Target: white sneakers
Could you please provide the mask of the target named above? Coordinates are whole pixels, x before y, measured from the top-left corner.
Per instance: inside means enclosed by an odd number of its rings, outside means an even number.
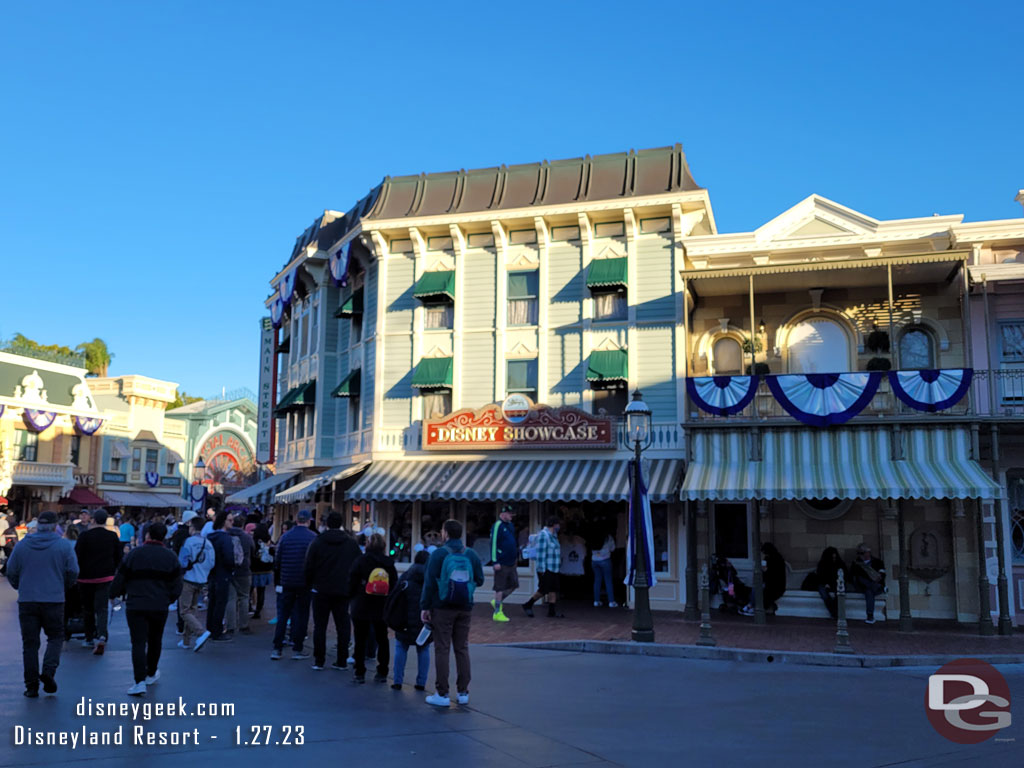
[[[603,604],[599,601],[594,601],[593,606],[596,607],[601,607],[602,605]]]
[[[180,649],[187,650],[192,650],[192,646],[185,644],[185,640],[179,640],[176,646]]]
[[[147,686],[144,681],[136,683],[127,690],[127,695],[140,696],[146,693]]]
[[[145,680],[146,685],[152,685],[156,683],[160,678],[160,673],[158,669],[152,676],[147,676]]]
[[[469,692],[463,693],[458,693],[457,698],[457,703],[460,705],[467,705],[469,702]]]
[[[211,632],[207,630],[202,633],[196,640],[192,651],[198,652],[211,636]]]
[[[446,696],[442,696],[435,692],[425,698],[426,703],[439,707],[450,707],[451,702]]]
[[[618,603],[614,601],[612,601],[608,603],[608,607],[611,608],[615,608],[620,607]]]

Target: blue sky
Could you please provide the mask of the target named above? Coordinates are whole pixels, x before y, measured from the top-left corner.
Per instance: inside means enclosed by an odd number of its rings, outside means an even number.
[[[709,189],[720,231],[749,231],[815,191],[879,219],[962,212],[968,220],[1020,217],[1014,194],[1024,186],[1024,89],[1020,53],[1024,3],[784,3],[581,3],[101,2],[8,3],[0,16],[0,261],[3,284],[0,338],[21,332],[43,342],[73,345],[100,335],[116,355],[111,373],[138,373],[178,382],[192,394],[256,385],[259,320],[269,280],[287,259],[295,238],[325,208],[345,210],[384,176],[527,162],[682,143],[697,182]]]

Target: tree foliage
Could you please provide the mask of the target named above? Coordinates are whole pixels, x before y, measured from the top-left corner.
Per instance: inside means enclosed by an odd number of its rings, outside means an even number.
[[[55,355],[60,355],[72,357],[75,356],[75,352],[67,346],[57,345],[53,344],[49,345],[43,345],[31,339],[20,333],[16,333],[4,346],[5,351],[15,351],[20,350],[34,352],[51,353]]]
[[[168,406],[168,410],[171,410],[182,407],[189,404],[203,400],[204,398],[200,397],[190,396],[184,390],[178,389],[176,391],[175,400]]]
[[[77,352],[85,356],[86,360],[86,368],[90,374],[103,377],[107,376],[109,366],[114,355],[110,353],[105,342],[99,338],[95,338],[91,341],[81,343],[76,348]]]
[[[97,376],[106,376],[113,356],[104,341],[98,338],[79,344],[73,349],[67,346],[54,344],[44,345],[20,333],[16,333],[13,337],[3,344],[0,349],[17,354],[24,354],[49,359],[84,357],[88,375]]]

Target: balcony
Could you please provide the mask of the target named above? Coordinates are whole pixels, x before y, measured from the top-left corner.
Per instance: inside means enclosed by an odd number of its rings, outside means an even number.
[[[24,461],[15,461],[13,472],[13,484],[25,486],[50,486],[70,489],[74,487],[74,466],[69,463],[58,464]]]

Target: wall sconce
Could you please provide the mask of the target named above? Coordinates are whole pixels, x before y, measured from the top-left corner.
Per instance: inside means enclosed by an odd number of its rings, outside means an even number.
[[[766,335],[766,324],[763,318],[761,320],[758,327],[758,331],[760,335]]]

